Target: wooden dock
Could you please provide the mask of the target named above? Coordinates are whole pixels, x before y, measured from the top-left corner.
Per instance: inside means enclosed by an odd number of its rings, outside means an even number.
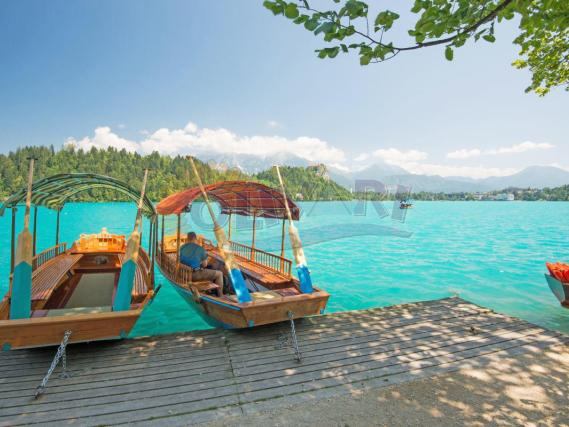
[[[456,298],[374,309],[332,314],[297,322],[297,333],[303,357],[302,364],[296,361],[290,343],[288,323],[238,332],[214,330],[122,341],[71,346],[68,350],[68,363],[72,373],[72,378],[60,379],[56,370],[43,396],[34,401],[34,391],[47,371],[55,349],[0,353],[0,426],[39,424],[46,425],[87,425],[92,426],[130,424],[143,425],[187,425],[299,403],[407,381],[459,369],[467,364],[482,368],[488,360],[502,354],[511,357],[569,341],[569,336],[546,330],[524,321],[499,314]]]

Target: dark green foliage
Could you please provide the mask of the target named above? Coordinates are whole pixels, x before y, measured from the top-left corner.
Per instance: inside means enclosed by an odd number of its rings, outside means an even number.
[[[293,199],[314,200],[349,200],[353,197],[348,190],[328,178],[325,165],[318,165],[305,168],[284,166],[280,168],[281,174],[286,184],[287,195]],[[274,168],[262,172],[255,175],[258,180],[267,185],[278,188],[279,184],[278,178]]]
[[[563,186],[554,188],[534,189],[528,188],[526,189],[512,188],[505,189],[501,191],[495,191],[484,193],[483,198],[484,200],[501,193],[511,193],[515,195],[515,200],[522,201],[569,201],[569,184]],[[473,193],[439,193],[419,192],[412,195],[413,200],[467,201],[477,200],[477,196]]]
[[[67,148],[57,151],[52,147],[24,147],[5,155],[0,155],[0,201],[24,187],[26,182],[30,156],[37,158],[34,179],[38,180],[59,173],[74,173],[78,172],[95,173],[110,176],[123,181],[136,189],[140,188],[144,169],[149,167],[150,171],[146,193],[152,201],[158,201],[170,194],[197,185],[188,160],[182,156],[163,156],[156,152],[146,156],[112,148],[104,150],[93,149],[88,152]],[[293,198],[297,193],[302,193],[305,199],[332,199],[349,197],[349,192],[332,181],[328,181],[311,168],[284,168],[287,185]],[[228,180],[266,180],[269,185],[278,187],[278,182],[268,177],[275,172],[270,171],[251,177],[236,169],[217,170],[202,162],[196,162],[204,184]],[[83,201],[102,200],[125,200],[124,196],[114,191],[103,189],[96,189],[77,194],[75,200]]]
[[[72,173],[77,172],[96,173],[113,177],[123,181],[137,190],[141,186],[144,168],[150,168],[150,173],[146,192],[151,200],[159,200],[169,194],[190,186],[197,185],[187,159],[181,156],[174,157],[162,156],[155,152],[146,156],[112,148],[104,150],[93,149],[87,152],[68,148],[57,151],[47,147],[25,147],[5,155],[0,155],[0,197],[5,198],[22,188],[25,184],[29,162],[26,158],[33,156],[37,159],[34,178],[36,180],[60,173]],[[207,183],[228,179],[244,179],[245,175],[237,171],[220,172],[201,162],[197,162],[203,180]],[[97,189],[77,194],[75,199],[80,201],[95,200],[125,200],[122,195],[111,190]]]

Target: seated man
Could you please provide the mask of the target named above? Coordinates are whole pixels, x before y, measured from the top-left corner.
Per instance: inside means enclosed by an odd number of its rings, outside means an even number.
[[[195,232],[189,232],[187,235],[187,242],[180,247],[180,262],[188,266],[193,270],[192,277],[192,281],[210,280],[219,286],[218,296],[223,296],[223,273],[220,271],[206,268],[207,266],[208,255],[205,249],[197,243],[197,236]]]

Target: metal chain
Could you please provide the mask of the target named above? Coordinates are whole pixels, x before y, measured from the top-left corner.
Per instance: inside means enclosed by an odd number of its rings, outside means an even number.
[[[36,400],[40,395],[44,393],[45,389],[50,377],[61,359],[63,371],[60,378],[68,378],[70,375],[67,370],[67,366],[66,349],[67,344],[72,331],[68,330],[64,333],[62,341],[59,346],[55,356],[47,373],[43,379],[41,383],[37,388],[35,394]]]
[[[293,347],[295,352],[296,358],[299,363],[302,362],[302,355],[300,351],[297,339],[294,320],[294,314],[292,311],[288,311],[287,314],[291,324],[291,334]]]

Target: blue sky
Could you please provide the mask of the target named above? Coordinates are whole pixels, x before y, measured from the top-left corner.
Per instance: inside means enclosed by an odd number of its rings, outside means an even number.
[[[455,52],[455,62],[445,61],[442,47],[406,54],[384,64],[360,67],[356,56],[339,57],[335,61],[318,59],[312,50],[323,45],[315,36],[264,9],[260,0],[124,1],[4,1],[0,3],[0,152],[5,152],[24,145],[52,144],[60,148],[67,140],[83,147],[112,145],[143,151],[156,149],[169,154],[206,151],[241,152],[265,155],[280,151],[296,153],[308,159],[354,168],[379,160],[401,165],[416,173],[483,177],[510,173],[532,164],[555,164],[569,169],[567,93],[559,89],[544,98],[524,93],[530,74],[510,67],[518,49],[510,43],[516,34],[513,22],[497,28],[497,43],[471,43]],[[392,2],[395,10],[405,11],[400,2]]]

